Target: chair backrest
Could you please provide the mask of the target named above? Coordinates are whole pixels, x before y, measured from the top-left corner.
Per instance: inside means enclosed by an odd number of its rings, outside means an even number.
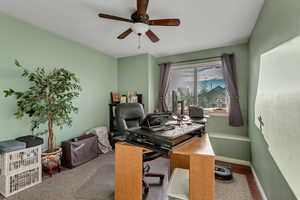
[[[140,124],[145,117],[145,115],[144,110],[142,105],[138,103],[132,103],[128,104],[119,104],[116,108],[115,112],[116,116],[116,120],[118,131],[122,134],[126,134],[128,129],[138,127],[140,126]]]

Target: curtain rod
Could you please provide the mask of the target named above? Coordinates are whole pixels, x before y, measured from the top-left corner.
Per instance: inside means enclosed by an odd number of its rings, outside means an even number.
[[[172,62],[172,64],[176,64],[185,63],[198,61],[207,60],[219,58],[223,57],[221,56],[216,56],[212,57],[204,58],[189,60],[174,62]]]
[[[186,63],[199,61],[206,60],[214,59],[218,58],[222,58],[222,56],[215,56],[213,57],[201,58],[197,59],[187,60],[175,62],[171,62],[171,64],[177,64]],[[230,55],[232,55],[235,53],[230,53]],[[161,64],[163,64],[162,62]]]

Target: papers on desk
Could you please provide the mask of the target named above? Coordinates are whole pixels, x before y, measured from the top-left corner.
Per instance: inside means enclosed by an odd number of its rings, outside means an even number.
[[[172,120],[168,121],[164,124],[167,125],[180,125],[177,123],[179,122],[175,120]]]
[[[174,129],[166,131],[160,132],[154,132],[153,134],[157,136],[167,138],[167,139],[172,140],[178,138],[178,137],[183,136],[198,130],[202,128],[205,125],[199,124],[194,123],[190,125],[188,124],[183,124],[179,126],[177,124]]]
[[[178,126],[183,125],[187,125],[185,124],[190,125],[192,124],[192,120],[184,120],[180,122],[179,122],[175,120],[172,120],[168,121],[164,124],[168,126],[169,125],[176,125]]]

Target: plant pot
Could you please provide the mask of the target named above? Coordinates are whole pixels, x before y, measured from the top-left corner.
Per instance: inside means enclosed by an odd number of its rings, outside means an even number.
[[[53,152],[49,153],[47,152],[43,152],[42,155],[42,167],[45,168],[49,169],[56,168],[60,168],[61,164],[62,148],[58,148]]]

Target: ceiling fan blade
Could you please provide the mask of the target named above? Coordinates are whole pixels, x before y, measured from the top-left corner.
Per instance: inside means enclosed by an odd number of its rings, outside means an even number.
[[[153,43],[155,43],[159,41],[161,39],[159,39],[157,35],[156,37],[156,34],[150,30],[149,29],[146,33],[146,34]]]
[[[141,16],[145,16],[147,11],[149,0],[137,0],[137,14]]]
[[[117,37],[118,39],[122,39],[126,38],[129,34],[133,32],[134,31],[130,28],[124,32]]]
[[[104,18],[114,20],[127,22],[132,23],[134,22],[132,20],[119,17],[111,15],[99,13],[98,15],[100,18]]]
[[[179,26],[180,24],[180,19],[158,19],[156,20],[149,20],[149,25],[158,26]]]

